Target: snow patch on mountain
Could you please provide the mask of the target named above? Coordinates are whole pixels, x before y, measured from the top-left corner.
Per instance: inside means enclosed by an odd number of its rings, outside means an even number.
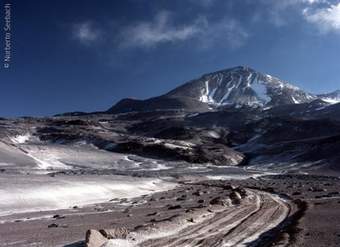
[[[209,80],[205,81],[205,88],[202,89],[202,94],[200,98],[200,101],[206,103],[214,103],[214,102],[213,98],[214,94],[215,93],[217,88],[213,89],[213,91],[211,92],[209,92],[209,81],[207,81]]]
[[[330,104],[335,104],[340,103],[340,90],[336,90],[336,91],[326,94],[322,94],[318,95],[319,98],[326,102]]]
[[[340,97],[339,99],[335,98],[322,98],[322,100],[328,103],[333,104],[340,103]]]
[[[251,85],[252,90],[256,93],[257,96],[261,99],[264,104],[265,104],[271,101],[271,97],[268,96],[267,92],[267,88],[264,84],[260,83],[256,83],[256,84]]]

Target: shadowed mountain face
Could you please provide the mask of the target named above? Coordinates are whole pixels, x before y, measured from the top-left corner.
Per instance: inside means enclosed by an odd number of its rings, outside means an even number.
[[[164,95],[145,100],[123,99],[106,112],[86,113],[79,112],[63,114],[50,118],[0,119],[0,137],[2,143],[13,145],[5,148],[15,154],[15,138],[30,137],[29,142],[33,142],[37,145],[89,145],[105,152],[119,153],[136,155],[148,158],[179,162],[221,165],[239,165],[276,170],[330,170],[339,172],[340,151],[340,104],[336,104],[339,92],[321,95],[313,95],[277,78],[257,72],[247,67],[236,67],[204,75],[181,86]]]
[[[157,97],[144,100],[128,99],[124,99],[119,102],[107,111],[110,113],[120,113],[138,111],[166,110],[187,109],[194,112],[202,112],[207,111],[210,109],[209,105],[189,97]]]

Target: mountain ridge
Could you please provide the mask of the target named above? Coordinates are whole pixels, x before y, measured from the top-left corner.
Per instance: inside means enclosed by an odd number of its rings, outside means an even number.
[[[250,107],[257,107],[265,109],[282,105],[310,103],[315,100],[320,99],[328,103],[332,104],[340,102],[340,90],[326,94],[314,94],[307,92],[288,82],[267,74],[259,72],[247,66],[238,66],[204,74],[196,79],[190,80],[162,95],[143,100],[127,98],[121,100],[106,111],[109,113],[119,113],[135,111],[170,110],[183,110],[191,112],[198,112],[214,110],[224,106],[233,106],[237,108],[245,106]]]

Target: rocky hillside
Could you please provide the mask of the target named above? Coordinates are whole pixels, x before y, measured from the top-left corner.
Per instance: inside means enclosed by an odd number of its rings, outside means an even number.
[[[48,144],[69,145],[87,145],[106,152],[129,154],[142,156],[146,158],[171,161],[222,166],[227,165],[240,165],[277,170],[295,169],[300,170],[316,170],[329,169],[340,172],[339,160],[340,140],[340,103],[336,104],[340,92],[320,95],[313,95],[277,78],[257,72],[247,67],[237,67],[204,75],[177,88],[164,95],[146,100],[124,99],[105,112],[83,113],[79,112],[63,114],[54,117],[38,118],[0,119],[0,134],[1,142],[16,146],[16,138],[30,137],[29,141],[40,147]]]

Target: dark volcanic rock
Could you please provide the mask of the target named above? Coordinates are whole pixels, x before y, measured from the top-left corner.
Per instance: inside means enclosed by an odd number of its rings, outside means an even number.
[[[126,99],[121,100],[107,111],[109,113],[119,113],[139,111],[151,111],[168,109],[170,110],[177,109],[181,109],[192,112],[209,111],[209,106],[206,104],[194,99],[187,97],[166,97],[159,97],[151,98],[146,100]]]
[[[238,192],[234,191],[230,194],[230,199],[231,199],[233,204],[240,204],[242,198],[240,194]]]
[[[117,228],[107,229],[102,229],[99,231],[102,235],[108,239],[126,239],[129,233],[129,232],[126,228],[122,227],[115,227]]]
[[[48,228],[56,228],[60,225],[53,223],[49,225],[48,224]]]
[[[173,210],[182,208],[182,206],[180,205],[176,205],[172,206],[169,206],[168,208],[169,210]]]
[[[183,145],[182,143],[170,142],[149,142],[144,139],[140,138],[135,140],[124,143],[120,143],[111,151],[126,153],[131,153],[146,156],[174,160],[182,160],[194,163],[207,163],[209,162],[218,165],[238,165],[244,160],[244,156],[240,153],[235,151],[227,146],[221,144],[211,145],[189,146]]]

